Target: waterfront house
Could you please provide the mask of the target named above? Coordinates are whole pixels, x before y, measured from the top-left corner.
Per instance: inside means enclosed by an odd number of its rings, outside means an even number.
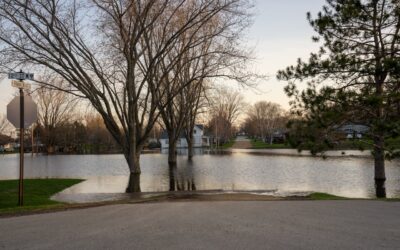
[[[193,147],[195,148],[206,147],[210,146],[210,141],[209,137],[204,135],[204,126],[202,125],[195,125],[193,133]],[[164,149],[169,148],[169,140],[167,131],[164,130],[161,135],[160,141],[161,145],[161,148]],[[181,133],[177,142],[177,148],[188,148],[188,144],[184,133]]]

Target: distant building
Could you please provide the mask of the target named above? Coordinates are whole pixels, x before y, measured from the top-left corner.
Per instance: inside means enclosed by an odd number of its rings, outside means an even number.
[[[5,144],[3,148],[5,152],[12,152],[16,149],[19,148],[19,144],[12,142],[13,143],[9,143]]]
[[[362,138],[369,130],[369,127],[364,125],[359,124],[355,124],[349,123],[338,128],[339,131],[344,133],[348,139],[358,138]]]
[[[272,134],[272,143],[284,143],[286,140],[287,129],[276,129]]]
[[[209,137],[205,136],[204,135],[204,126],[202,125],[195,125],[193,133],[193,147],[195,148],[206,147],[210,146],[210,142]],[[161,135],[160,141],[162,149],[169,148],[169,140],[167,131],[163,131]],[[187,148],[188,146],[184,133],[182,133],[177,141],[177,148]]]

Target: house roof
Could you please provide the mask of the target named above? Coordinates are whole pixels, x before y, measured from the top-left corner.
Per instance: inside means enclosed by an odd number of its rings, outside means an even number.
[[[352,131],[360,133],[364,133],[368,131],[369,131],[369,127],[365,125],[359,124],[350,123],[343,125],[339,127],[338,126],[338,130],[343,131]]]
[[[169,139],[168,134],[167,130],[164,130],[161,134],[160,139],[168,139],[168,137]],[[196,124],[195,126],[202,130],[204,130],[204,126],[200,124]],[[185,133],[182,131],[180,135],[180,138],[184,138],[185,137]]]
[[[168,133],[167,130],[164,130],[161,135],[160,138],[161,139],[169,139]],[[184,132],[181,132],[179,137],[182,138],[186,137],[185,136]]]

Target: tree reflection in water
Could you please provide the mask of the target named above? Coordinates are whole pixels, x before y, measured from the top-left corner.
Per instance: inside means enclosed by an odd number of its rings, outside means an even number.
[[[196,190],[196,187],[194,179],[193,162],[189,160],[188,159],[186,166],[183,167],[185,168],[178,169],[177,164],[169,164],[169,191],[192,191]]]

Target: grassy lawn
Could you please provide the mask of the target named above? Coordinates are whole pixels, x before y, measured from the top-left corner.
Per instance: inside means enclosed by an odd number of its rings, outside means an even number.
[[[4,151],[2,152],[0,152],[0,155],[11,154],[15,154],[20,152],[13,152],[15,151],[10,152],[6,151],[8,152]]]
[[[57,207],[63,204],[49,199],[51,196],[69,187],[82,181],[78,179],[28,179],[24,181],[24,207],[17,207],[18,199],[18,180],[4,180],[0,181],[0,213],[16,212],[21,211],[32,210]]]
[[[231,139],[231,140],[221,146],[222,149],[227,149],[232,147],[235,142],[235,139]]]
[[[253,139],[251,140],[252,148],[255,149],[277,149],[290,148],[290,146],[283,144],[272,144],[266,143],[260,140]]]
[[[348,198],[337,196],[326,193],[320,193],[316,192],[318,193],[313,193],[306,197],[314,200],[343,200],[348,199]]]

